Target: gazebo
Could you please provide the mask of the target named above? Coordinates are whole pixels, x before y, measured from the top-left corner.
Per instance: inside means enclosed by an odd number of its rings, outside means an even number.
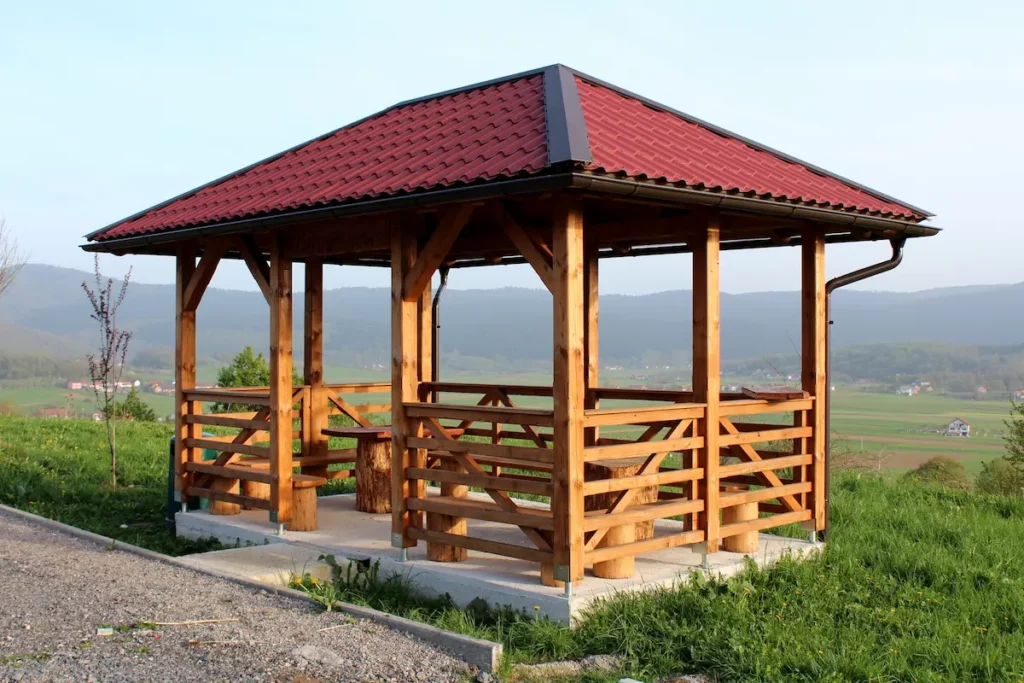
[[[600,577],[630,577],[635,556],[692,545],[707,557],[723,546],[741,550],[763,530],[798,522],[814,534],[825,529],[827,510],[827,298],[832,288],[898,264],[905,239],[937,234],[921,209],[560,64],[403,102],[195,189],[87,235],[86,251],[170,256],[176,259],[176,489],[181,501],[206,497],[214,514],[235,514],[243,507],[268,510],[270,522],[298,531],[316,528],[317,488],[330,478],[356,476],[360,509],[391,512],[391,545],[404,551],[423,541],[432,560],[459,563],[472,551],[532,561],[548,586],[581,581],[588,566]],[[431,278],[440,270],[527,262],[551,294],[553,383],[545,386],[452,383],[436,378]],[[692,391],[602,387],[598,359],[598,280],[600,259],[688,253],[693,259]],[[720,384],[719,257],[721,250],[793,247],[802,251],[801,385],[722,392]],[[271,382],[269,387],[196,389],[196,310],[220,260],[242,258],[269,304]],[[391,268],[391,383],[329,383],[323,375],[322,282],[324,265],[362,265]],[[893,259],[826,284],[825,244],[884,240],[893,246]],[[304,263],[303,385],[293,387],[292,264]],[[478,521],[523,531],[519,543],[477,531]],[[391,405],[359,405],[353,394],[390,391]],[[248,411],[208,414],[203,403],[252,405]],[[356,449],[330,450],[331,434],[358,438]],[[330,429],[331,413],[351,416],[356,427]],[[214,461],[202,461],[203,448],[220,453]],[[232,433],[204,437],[204,427]]]

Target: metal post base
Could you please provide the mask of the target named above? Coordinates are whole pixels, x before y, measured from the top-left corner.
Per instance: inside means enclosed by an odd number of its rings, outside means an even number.
[[[402,547],[400,551],[399,561],[403,563],[408,562],[408,552],[407,548]]]
[[[564,595],[567,600],[572,599],[573,585],[573,581],[564,581]]]
[[[704,554],[702,561],[702,569],[706,572],[711,572],[710,554]]]
[[[285,530],[285,524],[281,523],[278,523],[277,528],[277,535],[280,536],[284,536]]]

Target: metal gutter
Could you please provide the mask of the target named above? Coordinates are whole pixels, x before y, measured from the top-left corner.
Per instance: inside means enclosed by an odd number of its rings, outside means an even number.
[[[895,219],[848,212],[836,209],[808,206],[776,200],[768,200],[736,194],[721,193],[676,186],[601,176],[587,173],[574,173],[573,188],[598,192],[674,202],[682,202],[776,216],[834,223],[852,227],[861,227],[872,229],[896,230],[909,236],[931,236],[937,234],[941,229]]]
[[[439,370],[440,362],[439,355],[440,327],[439,308],[442,295],[446,289],[449,273],[449,266],[443,265],[439,267],[440,283],[432,301],[432,317],[433,325],[431,343],[431,381],[435,383],[439,382]],[[438,393],[432,390],[430,400],[436,404],[438,397]]]
[[[80,247],[87,252],[116,252],[144,246],[173,243],[192,239],[236,234],[332,218],[341,218],[449,203],[497,198],[506,196],[567,189],[588,192],[642,198],[677,204],[694,204],[759,214],[833,223],[853,228],[899,232],[909,237],[936,235],[941,229],[898,220],[819,207],[809,207],[790,203],[603,176],[577,172],[564,172],[432,191],[274,215],[134,236],[125,238],[90,242]]]
[[[833,323],[831,297],[833,292],[838,289],[892,270],[899,266],[903,258],[903,252],[906,238],[899,237],[890,240],[892,254],[889,259],[839,276],[826,282],[826,317],[827,323],[825,349],[825,379],[827,395],[825,417],[826,448],[825,453],[825,499],[826,517],[823,535],[826,541],[830,530],[829,497],[830,492],[831,418],[831,355],[832,347],[831,332]]]

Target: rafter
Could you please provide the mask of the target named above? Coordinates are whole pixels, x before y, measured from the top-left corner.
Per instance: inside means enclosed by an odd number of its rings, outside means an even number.
[[[252,236],[246,235],[240,238],[239,250],[245,263],[268,303],[270,302],[272,291],[270,285],[270,267]]]
[[[407,301],[413,301],[419,298],[428,285],[433,274],[446,258],[459,235],[471,216],[475,207],[470,204],[461,204],[448,210],[443,216],[439,224],[431,235],[423,249],[419,253],[411,270],[406,276],[403,283],[403,298]]]
[[[529,262],[549,291],[554,293],[552,263],[552,254],[545,246],[537,244],[534,240],[513,218],[505,209],[501,209],[499,217],[503,230],[523,257]]]
[[[198,307],[202,297],[212,278],[220,261],[227,250],[227,244],[222,241],[215,241],[207,248],[191,276],[184,292],[184,308],[188,311],[195,311]]]

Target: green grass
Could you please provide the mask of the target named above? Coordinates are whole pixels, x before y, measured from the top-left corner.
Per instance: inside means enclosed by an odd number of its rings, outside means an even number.
[[[614,680],[623,673],[645,680],[691,672],[711,673],[721,681],[826,681],[1015,682],[1024,678],[1024,500],[989,497],[970,492],[953,492],[918,483],[843,475],[834,483],[832,537],[821,556],[807,561],[787,560],[765,570],[752,566],[727,582],[698,578],[675,589],[615,597],[593,608],[575,631],[543,619],[531,619],[508,611],[458,610],[446,601],[418,599],[405,580],[385,582],[371,589],[334,589],[345,598],[460,632],[504,642],[511,662],[577,658],[593,654],[617,654],[626,657],[624,670],[604,678],[595,674],[587,680]],[[305,582],[306,590],[324,590]]]
[[[118,422],[117,427],[119,485],[116,489],[110,486],[109,456],[102,424],[85,421],[0,416],[0,502],[128,543],[175,555],[207,550],[219,546],[214,542],[198,542],[175,538],[164,525],[167,485],[168,441],[173,431],[172,426],[154,423]]]

